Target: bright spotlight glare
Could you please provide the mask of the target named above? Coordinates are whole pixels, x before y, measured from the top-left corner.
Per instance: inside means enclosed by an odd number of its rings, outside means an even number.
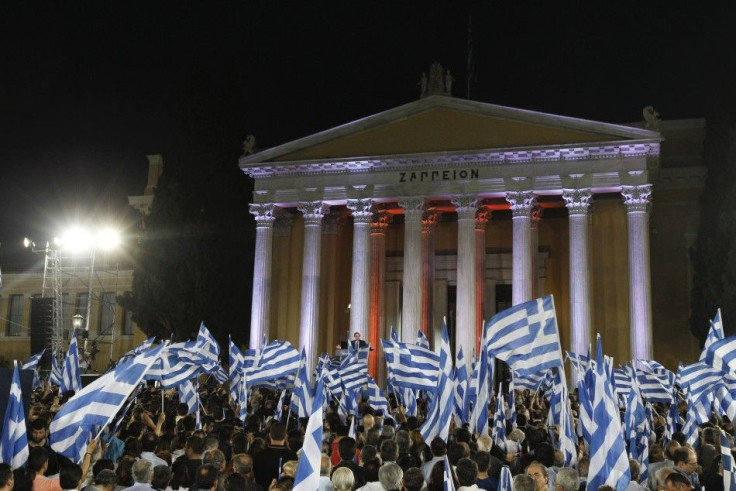
[[[97,247],[104,250],[108,250],[113,249],[119,246],[121,241],[119,233],[117,231],[110,228],[106,228],[97,233]]]
[[[83,252],[88,250],[93,246],[91,234],[87,230],[77,227],[75,227],[65,232],[61,237],[60,244],[63,249],[73,253]]]

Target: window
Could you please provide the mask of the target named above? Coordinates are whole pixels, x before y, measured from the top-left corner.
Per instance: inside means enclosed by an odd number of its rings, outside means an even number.
[[[21,330],[24,298],[22,294],[10,295],[10,300],[8,320],[7,331],[8,336],[21,336]]]
[[[130,310],[126,310],[125,312],[123,324],[122,329],[122,335],[133,335],[134,328],[134,324],[132,318],[133,312]]]
[[[110,334],[114,331],[116,298],[115,292],[105,292],[102,294],[101,305],[99,333],[106,335]]]

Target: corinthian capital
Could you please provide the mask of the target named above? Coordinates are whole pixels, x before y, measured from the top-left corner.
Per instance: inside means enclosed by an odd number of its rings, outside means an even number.
[[[398,205],[404,209],[405,219],[412,221],[421,221],[424,210],[424,198],[420,197],[403,197],[398,200]]]
[[[627,208],[627,212],[647,212],[651,200],[650,199],[652,191],[651,188],[651,184],[643,184],[645,185],[631,186],[622,186],[622,190],[621,193],[624,199],[624,203]]]
[[[450,200],[456,207],[458,218],[463,219],[474,219],[477,210],[478,198],[476,195],[453,195]]]
[[[532,191],[506,191],[506,200],[511,204],[510,208],[512,212],[512,217],[529,217],[532,210],[536,203],[536,198]]]
[[[590,189],[565,189],[563,192],[562,197],[565,202],[569,215],[587,215],[590,205],[590,200],[592,196]]]
[[[305,201],[298,204],[297,208],[303,215],[305,225],[320,225],[326,212],[330,207],[321,201]]]
[[[270,227],[273,223],[276,217],[275,218],[274,212],[276,208],[273,203],[258,204],[254,203],[249,205],[249,212],[254,215],[258,227]]]
[[[355,223],[368,223],[371,221],[372,213],[372,198],[362,198],[360,199],[347,199],[347,206],[352,212]]]

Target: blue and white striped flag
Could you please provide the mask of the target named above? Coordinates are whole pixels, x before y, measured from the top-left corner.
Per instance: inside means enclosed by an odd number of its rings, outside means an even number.
[[[676,390],[673,386],[672,390],[673,394],[673,401],[670,405],[666,419],[666,422],[664,436],[664,442],[665,446],[671,440],[674,433],[678,431],[677,427],[680,422],[680,418],[678,410],[678,400],[676,396]]]
[[[668,377],[656,374],[644,372],[636,369],[636,378],[641,396],[645,401],[652,402],[672,403],[672,388],[674,385],[674,376],[671,383],[667,380]]]
[[[727,415],[730,421],[734,421],[736,418],[736,402],[732,394],[724,384],[718,384],[715,388],[715,399],[713,402],[720,415]]]
[[[358,358],[357,354],[353,353],[342,361],[338,370],[344,390],[349,391],[362,389],[367,383],[368,372],[366,363]]]
[[[280,396],[278,400],[277,405],[275,412],[274,419],[279,420],[277,421],[282,421],[283,415],[283,408],[287,391],[288,390],[282,390]]]
[[[241,382],[244,362],[243,357],[239,349],[229,336],[228,340],[229,350],[229,396],[232,401],[237,404],[239,400],[239,391],[242,384]]]
[[[49,383],[57,386],[61,386],[62,374],[61,370],[58,364],[57,354],[55,350],[52,355],[51,362],[51,369],[49,375],[49,380],[48,378]]]
[[[46,351],[46,347],[38,353],[30,357],[21,367],[22,370],[33,370],[34,372],[33,384],[32,387],[34,390],[40,387],[41,385],[38,372],[38,366],[41,359]]]
[[[705,356],[701,359],[716,370],[725,374],[736,374],[736,336],[730,336],[721,340],[713,342],[704,350]]]
[[[494,415],[494,422],[492,431],[492,435],[493,444],[505,452],[506,442],[505,408],[505,403],[501,385],[499,388],[496,401],[496,409]]]
[[[300,362],[295,381],[290,404],[292,412],[296,413],[299,418],[305,418],[310,416],[312,412],[312,386],[306,365],[306,351],[302,347]]]
[[[627,401],[624,419],[624,428],[625,438],[629,444],[629,453],[631,458],[639,462],[641,470],[640,475],[640,482],[644,482],[648,475],[648,466],[649,462],[648,451],[650,433],[650,429],[646,411],[641,398],[638,392],[638,386],[633,383]]]
[[[512,491],[512,477],[510,469],[507,465],[503,465],[501,469],[497,491]]]
[[[382,344],[389,374],[392,385],[420,390],[435,391],[438,383],[439,358],[437,354],[427,349],[414,344],[382,340]]]
[[[123,406],[128,397],[142,381],[145,374],[160,356],[163,345],[150,349],[119,365],[84,388],[62,406],[50,425],[50,438],[51,448],[76,463],[81,462],[90,439],[98,435],[103,428],[108,425]]]
[[[420,427],[420,431],[425,441],[430,441],[435,437],[439,437],[446,441],[448,438],[453,409],[453,391],[454,387],[453,374],[453,362],[449,337],[446,325],[444,325],[442,335],[440,349],[439,364],[440,370],[436,390],[436,395],[429,409],[427,418],[423,425]]]
[[[368,375],[368,400],[369,404],[379,415],[381,412],[385,415],[389,415],[389,404],[384,391],[381,391],[374,379]]]
[[[416,344],[421,347],[428,349],[430,349],[430,344],[428,339],[423,331],[419,330],[417,336]]]
[[[489,420],[488,407],[491,402],[491,385],[493,382],[493,361],[485,350],[481,350],[479,359],[476,363],[476,369],[473,382],[476,392],[474,396],[466,396],[469,397],[474,397],[474,403],[469,423],[469,430],[473,433],[481,435],[489,435],[490,431],[489,426]],[[487,336],[489,329],[487,324],[484,330]]]
[[[137,346],[120,357],[117,363],[122,363],[132,358],[146,350],[150,348],[153,344],[155,340],[155,336],[149,338]]]
[[[568,396],[567,387],[563,386],[561,393],[561,404],[562,408],[559,421],[559,450],[563,451],[564,459],[564,467],[577,467],[577,448],[576,444],[577,440],[569,403]]]
[[[698,431],[697,416],[694,414],[691,402],[688,402],[688,411],[687,411],[685,424],[682,429],[682,433],[686,436],[686,441],[693,449],[697,449],[699,445],[699,436]]]
[[[29,452],[25,419],[25,413],[22,398],[19,371],[17,362],[14,362],[14,368],[8,401],[4,417],[2,432],[0,436],[0,462],[9,464],[13,470],[18,469],[23,466],[28,458]]]
[[[679,378],[679,385],[688,396],[687,397],[697,401],[703,394],[711,391],[714,385],[723,379],[723,375],[701,360],[700,361],[695,363],[679,368],[678,372]]]
[[[191,414],[199,410],[199,397],[196,385],[192,380],[188,380],[178,386],[180,403],[185,403],[188,407],[188,414]]]
[[[444,465],[443,478],[443,491],[455,491],[455,486],[450,464],[447,455],[445,455],[443,465]]]
[[[76,336],[72,336],[66,356],[63,364],[60,391],[63,394],[70,391],[78,392],[82,388],[81,379],[81,374],[79,366],[79,359]]]
[[[718,308],[715,316],[710,322],[710,326],[709,331],[704,344],[704,348],[699,359],[702,360],[705,358],[707,350],[713,343],[721,340],[725,338],[720,308]]]
[[[628,395],[631,389],[633,377],[632,372],[632,368],[628,366],[614,368],[612,372],[616,395],[623,401]]]
[[[721,444],[721,458],[723,473],[724,491],[736,491],[736,464],[734,461],[730,446],[729,439],[722,433],[720,434]]]
[[[521,374],[513,371],[513,375],[516,389],[521,390],[529,390],[533,392],[539,390],[540,386],[545,379],[548,372],[544,372],[536,374]]]
[[[302,449],[302,454],[299,460],[293,487],[293,491],[314,491],[319,489],[320,469],[321,465],[323,413],[323,380],[319,375],[313,399],[313,411],[309,418],[306,429]]]
[[[455,374],[454,407],[454,412],[453,414],[458,427],[459,427],[468,422],[468,416],[465,410],[465,394],[467,389],[468,377],[467,366],[465,362],[462,345],[458,350]]]
[[[254,365],[250,368],[246,368],[245,375],[248,380],[248,387],[254,387],[259,386],[265,383],[271,383],[275,380],[279,380],[293,374],[298,370],[300,361],[300,353],[287,341],[273,341],[261,350]]]
[[[613,394],[612,385],[605,368],[600,337],[598,335],[595,365],[595,369],[590,371],[586,380],[589,390],[592,394],[592,407],[593,411],[590,447],[591,451],[590,464],[588,475],[588,489],[597,489],[602,485],[606,484],[615,488],[619,491],[624,491],[631,480],[627,453],[623,437],[618,407]]]
[[[517,414],[515,402],[515,389],[513,373],[512,371],[510,383],[509,384],[507,407],[506,418],[507,423],[511,425],[512,430],[517,428]]]
[[[545,371],[553,367],[563,367],[554,303],[552,296],[546,296],[541,298],[520,304],[503,311],[493,316],[487,324],[490,328],[490,333],[485,347],[490,356],[505,361],[512,369],[521,374],[533,374]]]
[[[417,397],[416,392],[412,389],[408,388],[404,388],[400,390],[401,397],[407,416],[418,416],[418,410]]]

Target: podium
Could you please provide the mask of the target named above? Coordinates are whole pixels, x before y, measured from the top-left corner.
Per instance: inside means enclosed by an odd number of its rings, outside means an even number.
[[[362,361],[367,362],[368,358],[368,354],[371,348],[367,346],[358,350],[358,359]],[[336,356],[342,360],[346,358],[350,353],[350,349],[336,349]]]

